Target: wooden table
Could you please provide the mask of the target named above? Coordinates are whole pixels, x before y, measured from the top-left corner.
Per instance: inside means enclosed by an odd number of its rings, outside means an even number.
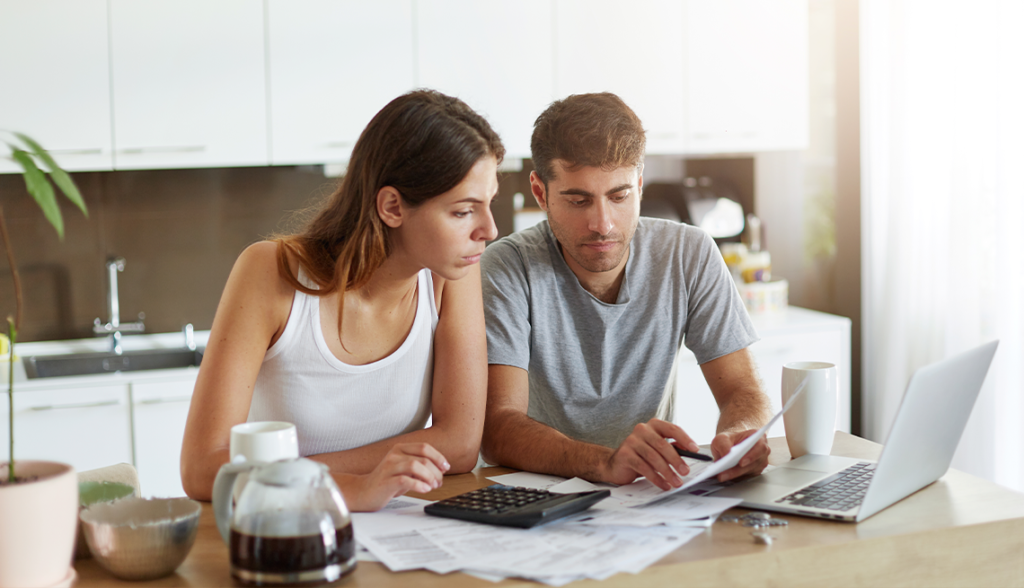
[[[789,516],[790,526],[769,529],[776,538],[772,546],[754,544],[749,529],[734,523],[718,522],[701,535],[638,575],[619,574],[600,583],[604,587],[645,586],[1024,586],[1024,495],[952,469],[939,481],[861,523],[852,524]],[[188,558],[172,576],[143,584],[153,586],[232,586],[227,549],[219,537],[209,503],[203,509],[198,538]],[[392,573],[379,563],[360,562],[354,572],[337,584],[343,587],[382,587],[451,588],[492,586],[489,582],[461,574],[442,576],[424,571]],[[442,488],[420,497],[437,500],[491,484],[485,477],[513,471],[506,468],[489,468],[447,478]],[[882,446],[839,431],[833,450],[833,454],[876,460]],[[143,585],[118,581],[89,559],[75,563],[79,578],[76,586]],[[784,438],[771,439],[772,463],[779,464],[790,459]],[[500,582],[500,586],[540,584],[511,579]],[[595,585],[594,581],[581,581],[573,586]]]

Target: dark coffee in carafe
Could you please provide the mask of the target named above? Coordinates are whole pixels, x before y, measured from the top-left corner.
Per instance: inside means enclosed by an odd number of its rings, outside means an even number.
[[[334,529],[334,533],[297,536],[279,536],[257,535],[231,530],[229,545],[232,574],[242,582],[258,585],[316,583],[331,582],[352,570],[355,565],[355,541],[351,524]]]

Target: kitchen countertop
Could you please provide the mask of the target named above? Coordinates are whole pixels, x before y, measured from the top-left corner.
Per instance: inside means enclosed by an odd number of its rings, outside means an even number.
[[[146,370],[32,379],[27,378],[22,360],[26,357],[80,353],[100,353],[108,350],[109,340],[106,336],[86,339],[18,343],[15,348],[17,359],[15,365],[15,392],[125,383],[152,380],[164,380],[176,378],[194,378],[199,367],[190,367],[155,370]],[[184,347],[184,335],[179,332],[149,334],[123,335],[122,346],[125,351],[160,349],[179,349]],[[197,348],[203,348],[207,343],[210,331],[194,331],[194,340]],[[6,392],[8,388],[6,373],[4,368],[0,391]]]

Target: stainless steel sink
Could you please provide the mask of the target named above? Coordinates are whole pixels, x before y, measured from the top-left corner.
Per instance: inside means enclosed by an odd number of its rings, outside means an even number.
[[[62,355],[32,356],[23,359],[27,376],[31,379],[79,375],[110,373],[122,371],[133,371],[178,368],[200,365],[203,349],[192,350],[184,348],[132,351],[125,351],[121,356],[110,352],[98,353],[83,353]]]

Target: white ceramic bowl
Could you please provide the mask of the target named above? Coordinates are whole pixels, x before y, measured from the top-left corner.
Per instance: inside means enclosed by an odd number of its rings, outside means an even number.
[[[169,575],[185,560],[195,540],[201,508],[200,503],[187,498],[161,499],[128,498],[111,503],[94,504],[81,512],[80,519],[90,551],[99,564],[116,577],[127,580],[147,580]]]

